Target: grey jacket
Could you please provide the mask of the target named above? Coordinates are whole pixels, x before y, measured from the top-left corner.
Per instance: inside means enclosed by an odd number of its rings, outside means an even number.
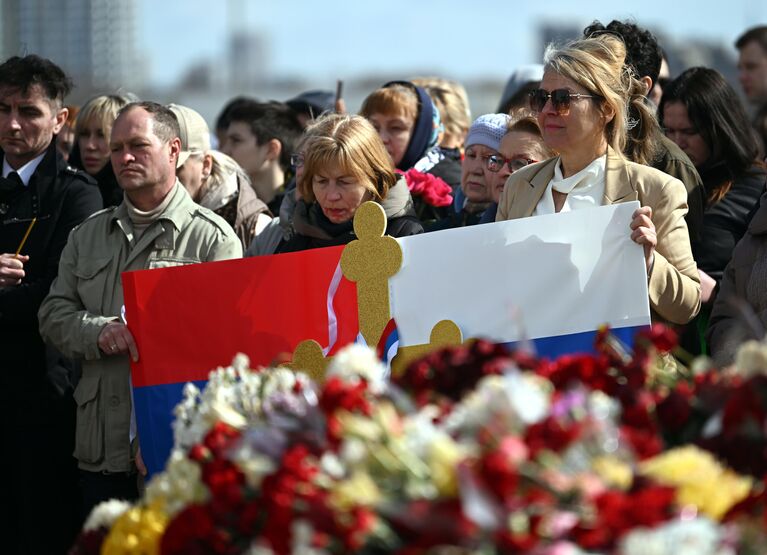
[[[39,311],[40,331],[43,338],[71,358],[83,359],[82,377],[74,393],[77,409],[76,441],[74,454],[83,470],[94,471],[123,472],[130,470],[132,463],[129,436],[131,397],[129,382],[130,367],[127,355],[106,356],[98,349],[97,340],[102,328],[108,323],[119,319],[123,305],[122,272],[182,265],[242,257],[241,243],[229,225],[214,213],[194,203],[184,188],[177,181],[170,202],[163,214],[135,241],[132,224],[124,204],[98,212],[73,230],[61,255],[58,275]]]
[[[767,326],[767,194],[762,196],[760,207],[751,220],[747,232],[736,246],[722,277],[709,321],[707,336],[712,357],[718,366],[723,367],[733,362],[739,346],[743,341],[750,339],[764,339]]]

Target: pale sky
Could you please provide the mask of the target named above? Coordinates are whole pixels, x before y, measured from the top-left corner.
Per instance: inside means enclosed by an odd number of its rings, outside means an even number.
[[[194,63],[202,59],[221,60],[226,48],[228,8],[235,25],[262,32],[269,42],[269,63],[272,74],[300,75],[324,80],[397,71],[407,74],[428,72],[458,79],[507,76],[513,68],[521,64],[539,61],[538,27],[542,24],[572,24],[582,28],[596,18],[605,23],[613,19],[633,18],[640,25],[678,41],[702,39],[713,40],[731,49],[734,40],[744,29],[759,24],[767,24],[767,0],[649,0],[627,3],[614,0],[480,0],[466,1],[444,0],[293,0],[289,1],[241,0],[137,0],[138,37],[141,50],[150,59],[149,76],[152,82],[162,85],[173,83]]]

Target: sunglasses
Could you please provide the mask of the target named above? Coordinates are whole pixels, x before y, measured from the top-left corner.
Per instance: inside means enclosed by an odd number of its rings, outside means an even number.
[[[558,115],[563,116],[568,114],[570,109],[571,101],[583,98],[599,98],[598,96],[589,94],[573,93],[566,89],[556,89],[550,92],[540,88],[534,90],[529,93],[529,103],[531,110],[537,113],[542,112],[549,98],[553,106]]]
[[[507,165],[511,173],[521,169],[530,164],[537,162],[537,160],[528,159],[523,157],[517,157],[509,159],[508,160],[501,156],[497,155],[492,155],[487,158],[486,166],[489,171],[496,173],[502,170],[505,164]]]
[[[290,162],[291,166],[295,169],[300,168],[304,165],[304,155],[300,153],[293,153],[290,157]]]

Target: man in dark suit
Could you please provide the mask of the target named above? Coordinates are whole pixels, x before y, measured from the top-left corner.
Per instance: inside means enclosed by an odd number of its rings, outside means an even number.
[[[55,136],[67,120],[67,111],[62,102],[71,87],[71,82],[61,69],[50,61],[34,55],[10,58],[0,65],[0,330],[0,436],[3,446],[0,467],[3,484],[0,499],[0,535],[3,539],[3,553],[66,553],[76,531],[79,502],[76,485],[76,466],[73,458],[74,412],[70,367],[58,353],[44,344],[38,331],[37,311],[57,273],[59,259],[71,229],[101,207],[101,198],[95,183],[85,174],[69,168],[56,148]]]

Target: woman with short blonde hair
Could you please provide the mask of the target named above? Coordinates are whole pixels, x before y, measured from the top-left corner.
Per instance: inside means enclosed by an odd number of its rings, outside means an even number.
[[[113,123],[120,109],[126,105],[139,99],[134,94],[112,94],[93,97],[85,104],[79,112],[75,123],[75,143],[69,158],[69,164],[81,169],[96,179],[105,207],[116,206],[122,202],[123,195],[122,190],[117,183],[110,161],[109,140]]]
[[[374,128],[368,121],[361,117],[346,116],[322,118],[308,130],[310,138],[304,148],[303,172],[298,186],[303,198],[311,202],[315,200],[312,185],[317,173],[331,165],[337,165],[346,173],[359,179],[374,200],[379,201],[385,198],[390,188],[394,186],[398,179],[394,171],[391,160]]]
[[[353,219],[357,209],[366,201],[378,202],[387,216],[387,235],[398,237],[420,233],[424,230],[415,215],[407,183],[395,173],[393,164],[375,128],[364,117],[332,114],[322,117],[306,130],[309,137],[303,145],[303,167],[297,186],[302,198],[297,201],[293,219],[294,235],[278,244],[277,253],[291,252],[321,247],[347,244],[354,239]]]

